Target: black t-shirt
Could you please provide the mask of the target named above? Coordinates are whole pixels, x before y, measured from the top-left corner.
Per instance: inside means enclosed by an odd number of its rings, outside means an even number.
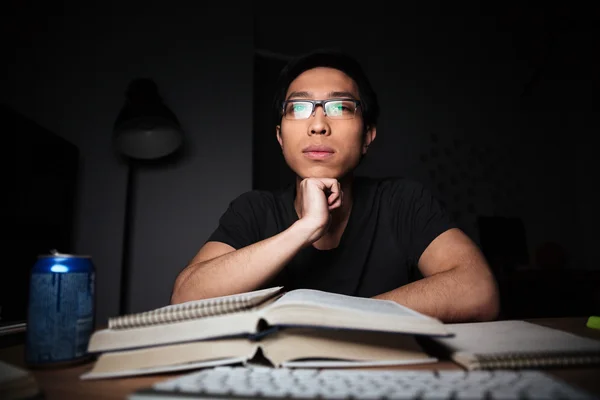
[[[282,271],[262,287],[284,286],[286,290],[308,288],[361,297],[371,297],[404,285],[422,277],[416,265],[424,250],[438,235],[455,226],[443,207],[422,184],[403,178],[391,178],[377,179],[355,176],[353,188],[353,205],[349,219],[338,246],[330,250],[319,250],[311,246],[301,250]],[[239,249],[273,236],[285,230],[298,220],[294,205],[296,187],[294,183],[286,189],[279,191],[248,191],[232,201],[220,220],[219,226],[207,241],[222,242]]]

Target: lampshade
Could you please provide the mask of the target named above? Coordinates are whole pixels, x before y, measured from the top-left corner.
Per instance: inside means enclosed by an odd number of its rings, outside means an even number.
[[[120,153],[131,158],[148,160],[161,158],[174,152],[180,147],[183,141],[183,132],[175,115],[163,102],[159,95],[157,86],[153,80],[145,79],[136,79],[131,82],[126,93],[126,102],[115,122],[114,127],[113,139],[116,150]]]

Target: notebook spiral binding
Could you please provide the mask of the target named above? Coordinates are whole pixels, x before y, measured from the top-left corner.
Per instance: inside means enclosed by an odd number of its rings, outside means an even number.
[[[540,368],[563,367],[571,365],[593,365],[600,364],[600,354],[593,354],[559,353],[552,354],[544,353],[532,353],[530,354],[513,354],[491,355],[481,355],[477,357],[477,361],[469,369],[476,370],[503,369]]]
[[[252,307],[254,303],[251,298],[243,297],[232,297],[230,298],[214,299],[209,299],[201,303],[184,303],[166,307],[161,309],[133,314],[125,315],[109,319],[109,329],[123,329],[141,327],[158,324],[177,322],[203,317],[225,314],[231,312],[240,311]]]

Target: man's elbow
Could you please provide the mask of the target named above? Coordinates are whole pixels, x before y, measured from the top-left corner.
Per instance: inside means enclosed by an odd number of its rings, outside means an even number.
[[[495,320],[499,317],[500,311],[500,301],[498,288],[495,281],[492,277],[487,283],[481,285],[477,298],[478,300],[476,320],[480,322],[491,321]]]
[[[188,268],[186,268],[178,275],[174,283],[172,290],[170,301],[171,304],[177,304],[192,300],[198,300],[198,294],[194,292],[194,297],[191,296],[190,291],[190,272]]]
[[[170,299],[170,303],[171,305],[183,303],[190,301],[202,300],[211,297],[199,289],[201,288],[194,287],[193,290],[188,286],[190,285],[175,284],[172,291]]]
[[[220,296],[221,294],[215,292],[212,287],[201,283],[206,282],[210,282],[213,280],[203,272],[202,273],[204,262],[197,262],[199,263],[189,264],[176,278],[173,287],[170,300],[170,304],[177,304],[186,302],[206,299],[208,298]]]
[[[181,283],[178,278],[173,286],[170,299],[170,305],[182,303],[186,301],[181,287]]]

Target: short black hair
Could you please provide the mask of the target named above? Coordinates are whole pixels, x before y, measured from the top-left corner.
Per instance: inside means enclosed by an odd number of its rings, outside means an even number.
[[[291,82],[304,72],[310,69],[318,67],[327,67],[336,69],[343,72],[355,81],[358,87],[361,104],[361,110],[365,127],[373,127],[377,125],[377,120],[379,116],[379,106],[376,93],[372,87],[368,78],[361,65],[355,58],[340,50],[323,49],[313,51],[291,60],[281,71],[278,79],[277,88],[274,100],[275,120],[280,124],[282,116],[282,105],[285,100],[287,91]]]

